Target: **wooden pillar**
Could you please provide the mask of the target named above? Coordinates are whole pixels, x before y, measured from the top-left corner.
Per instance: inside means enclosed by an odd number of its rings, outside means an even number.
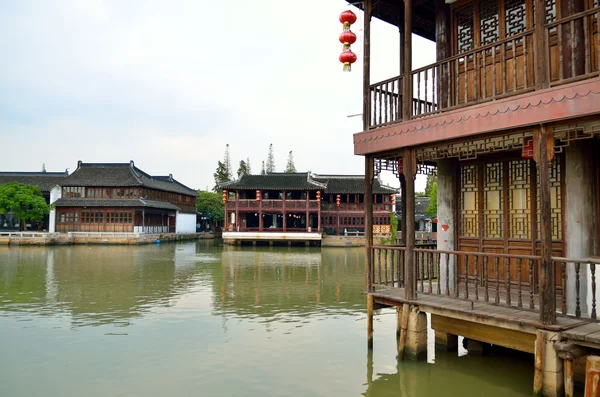
[[[367,282],[367,291],[373,291],[372,268],[373,270],[373,257],[371,252],[373,244],[373,196],[372,192],[374,175],[374,158],[370,155],[366,155],[365,158],[365,248],[367,276],[366,274]],[[339,221],[339,214],[338,216],[338,223]]]
[[[438,62],[451,56],[451,37],[452,37],[450,29],[450,6],[443,0],[435,0],[435,12],[436,16],[435,25],[436,49],[436,58]],[[439,91],[441,94],[438,100],[440,109],[443,109],[450,106],[447,93],[450,88],[450,74],[449,65],[445,64],[440,72],[439,81]]]
[[[145,231],[145,211],[146,210],[142,209],[142,233],[146,232]]]
[[[600,356],[588,356],[586,360],[585,392],[584,397],[600,397]]]
[[[562,38],[559,37],[563,44],[562,51],[562,65],[564,78],[571,78],[585,73],[585,49],[583,23],[583,19],[575,19],[572,23],[562,25]],[[561,9],[560,16],[563,18],[585,11],[585,0],[564,0],[559,2]]]
[[[363,4],[364,14],[364,29],[363,42],[363,130],[366,131],[370,128],[371,108],[371,103],[370,98],[371,94],[370,89],[370,25],[372,9],[372,0],[364,0]]]
[[[373,326],[374,304],[374,299],[373,295],[369,294],[367,296],[367,304],[368,336],[368,349],[372,349],[373,347]]]
[[[407,335],[409,314],[410,314],[410,308],[409,304],[405,303],[401,309],[401,313],[399,317],[399,325],[400,331],[397,348],[398,350],[398,360],[404,360],[404,355],[405,355]]]
[[[239,231],[240,229],[240,225],[241,223],[239,217],[239,191],[236,191],[235,194],[236,199],[235,210],[235,220],[236,230],[234,231]]]
[[[406,180],[404,174],[401,174],[400,177],[401,199],[401,218],[400,222],[401,234],[401,245],[406,246]]]
[[[573,360],[565,359],[564,362],[564,387],[565,397],[574,397],[574,365]]]
[[[548,73],[548,61],[545,55],[544,57],[546,47],[545,36],[545,31],[544,27],[546,15],[546,9],[545,0],[533,0],[535,3],[535,24],[534,41],[535,51],[534,53],[540,55],[535,57],[535,84],[538,89],[549,88],[549,83],[547,75]]]
[[[403,102],[404,106],[403,113],[403,120],[409,120],[412,116],[412,106],[413,102],[412,87],[412,21],[412,7],[411,0],[404,0],[404,30],[405,34],[404,47],[404,70],[403,93]]]
[[[336,206],[336,235],[340,236],[340,222],[339,211],[339,207]]]
[[[287,224],[287,214],[284,210],[283,215],[283,223],[282,228],[283,226],[283,232],[286,232]]]
[[[259,219],[259,232],[262,232],[263,230],[263,214],[261,209],[258,213]]]
[[[228,208],[227,204],[228,204],[227,200],[227,196],[225,196],[224,205],[224,229],[222,230],[227,231],[228,229]]]
[[[317,214],[318,220],[318,225],[317,230],[320,234],[321,230],[321,204],[319,201],[318,205],[319,205]]]
[[[540,228],[541,251],[539,281],[540,321],[544,324],[556,324],[555,279],[555,268],[551,259],[552,253],[552,240],[551,199],[549,179],[549,173],[550,163],[553,157],[554,151],[554,142],[552,134],[552,129],[548,132],[545,125],[540,125],[534,129],[534,156],[538,169],[540,177]]]
[[[415,229],[415,207],[414,202],[415,192],[414,188],[415,164],[414,149],[408,148],[404,150],[403,162],[403,166],[406,188],[406,235],[404,239],[406,243],[405,260],[405,298],[412,300],[417,298],[416,289],[416,281],[414,263]]]

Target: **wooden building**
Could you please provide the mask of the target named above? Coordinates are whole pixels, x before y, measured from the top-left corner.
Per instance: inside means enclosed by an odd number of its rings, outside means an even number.
[[[11,182],[15,182],[27,185],[36,186],[39,188],[47,203],[49,204],[51,200],[51,192],[54,187],[61,184],[64,179],[68,176],[68,172],[44,172],[0,172],[0,185]],[[4,215],[0,213],[0,230],[19,230],[19,220],[11,213]],[[48,215],[40,222],[31,222],[30,227],[34,230],[47,230],[50,224]]]
[[[57,200],[52,203],[56,206],[56,232],[128,232],[151,233],[196,233],[196,191],[178,182],[171,176],[151,176],[135,166],[133,160],[129,163],[83,163],[79,161],[77,169],[61,183]]]
[[[256,232],[263,233],[315,233],[319,235],[324,231],[328,234],[342,234],[349,231],[365,232],[365,216],[364,176],[340,175],[320,175],[308,173],[270,173],[265,175],[244,175],[238,180],[223,184],[225,203],[225,232],[232,233]],[[397,190],[382,185],[375,179],[372,193],[375,204],[375,232],[379,234],[390,228],[389,216],[392,211],[392,198]],[[227,234],[232,238],[236,236]]]
[[[447,333],[460,319],[462,328],[487,326],[507,313],[491,305],[510,308],[510,324],[529,323],[519,331],[538,338],[538,343],[550,343],[545,353],[548,360],[557,359],[551,348],[554,342],[571,340],[567,328],[596,318],[596,295],[595,272],[600,246],[598,211],[600,204],[600,116],[599,37],[600,3],[596,0],[403,0],[366,0],[359,6],[364,10],[363,87],[363,131],[354,135],[354,153],[365,157],[367,198],[375,176],[382,170],[392,171],[400,178],[403,198],[402,207],[406,236],[403,246],[391,250],[372,245],[372,236],[367,236],[369,301],[406,307],[412,311],[435,313],[433,323]],[[436,173],[438,180],[438,238],[436,251],[415,249],[414,236],[414,175]],[[371,18],[379,19],[399,28],[401,65],[398,74],[378,83],[370,81]],[[436,42],[436,63],[412,70],[412,33]],[[551,373],[544,372],[543,392],[548,395],[562,394],[562,364]],[[465,313],[456,306],[441,304],[440,296],[470,302]],[[373,218],[371,201],[366,203],[367,233]],[[499,338],[491,343],[507,344],[507,338]],[[384,264],[390,273],[374,271]],[[472,304],[482,304],[476,315]],[[522,348],[533,352],[533,342]],[[457,309],[453,315],[441,306]]]

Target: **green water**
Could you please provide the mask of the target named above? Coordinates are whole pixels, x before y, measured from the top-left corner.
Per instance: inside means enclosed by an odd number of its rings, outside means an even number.
[[[371,356],[366,350],[366,323],[363,248],[269,248],[223,247],[210,242],[140,246],[76,246],[47,248],[25,247],[0,248],[0,397],[25,396],[360,396],[530,396],[534,369],[530,357],[456,355],[429,349],[427,362],[403,362],[398,365],[395,356],[395,311],[383,310],[375,317],[375,347]]]

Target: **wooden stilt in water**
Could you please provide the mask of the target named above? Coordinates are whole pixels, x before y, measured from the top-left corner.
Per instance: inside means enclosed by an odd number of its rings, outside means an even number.
[[[402,308],[401,312],[400,329],[400,335],[398,343],[398,360],[404,360],[406,345],[407,337],[408,321],[410,310],[409,304],[405,303]]]
[[[564,362],[564,381],[565,397],[574,397],[574,369],[573,360],[567,359]]]
[[[401,328],[402,308],[401,306],[397,306],[396,308],[397,314],[397,321],[396,340],[398,344],[399,342],[402,326]]]
[[[585,392],[584,397],[600,397],[600,356],[588,356],[586,360]]]
[[[534,366],[535,370],[534,377],[534,381],[533,396],[535,397],[542,396],[543,380],[544,359],[545,339],[545,333],[541,330],[537,330],[536,334],[535,349],[535,361]]]
[[[373,347],[373,325],[374,303],[374,299],[373,295],[368,294],[370,295],[367,295],[367,303],[368,337],[368,349],[372,349]]]

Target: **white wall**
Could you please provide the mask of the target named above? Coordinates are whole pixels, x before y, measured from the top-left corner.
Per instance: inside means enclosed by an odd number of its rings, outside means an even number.
[[[55,186],[50,192],[50,204],[52,204],[60,198],[61,198],[62,194],[62,190],[60,186]],[[56,209],[52,209],[49,214],[49,232],[53,233],[54,232],[56,231]]]
[[[196,233],[196,214],[188,214],[177,212],[176,217],[176,233]]]

